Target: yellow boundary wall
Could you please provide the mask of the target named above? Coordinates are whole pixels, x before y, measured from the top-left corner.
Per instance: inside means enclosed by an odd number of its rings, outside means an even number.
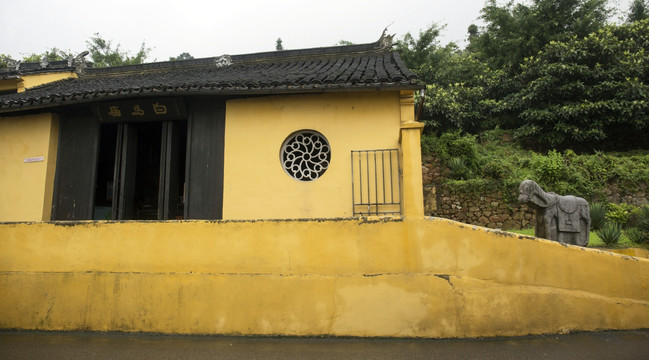
[[[361,219],[294,221],[12,223],[0,224],[0,329],[19,329],[117,331],[195,334],[380,336],[411,337],[461,337],[510,336],[580,330],[649,328],[649,260],[571,246],[432,218],[420,219],[365,220]]]

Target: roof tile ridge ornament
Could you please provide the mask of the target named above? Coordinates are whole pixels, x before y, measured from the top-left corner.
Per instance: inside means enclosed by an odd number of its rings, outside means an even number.
[[[86,62],[85,58],[89,53],[90,52],[86,50],[79,54],[75,57],[70,56],[68,59],[68,67],[73,67],[75,68],[75,72],[79,75],[81,75],[85,74],[85,70],[88,66]]]
[[[7,69],[8,68],[13,68],[13,70],[18,71],[20,70],[20,68],[22,61],[20,60],[16,60],[9,58],[8,58],[6,62]]]
[[[377,42],[377,50],[382,51],[387,51],[391,50],[394,45],[393,40],[393,39],[396,34],[392,34],[390,35],[386,34],[388,29],[387,26],[383,31],[381,36]]]
[[[47,56],[48,55],[44,55],[41,59],[40,64],[41,68],[43,69],[47,68],[50,64],[49,60]]]
[[[227,67],[233,64],[232,59],[230,55],[225,54],[215,59],[214,60],[214,66],[218,68]]]

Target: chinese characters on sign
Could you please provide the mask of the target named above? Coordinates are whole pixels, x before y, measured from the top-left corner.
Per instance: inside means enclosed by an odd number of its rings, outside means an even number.
[[[133,106],[133,111],[131,115],[136,116],[142,116],[145,114],[143,109],[141,109],[140,104],[137,104]]]
[[[112,116],[113,117],[121,117],[121,112],[119,108],[119,106],[110,106],[109,109],[108,115]]]
[[[94,107],[94,112],[101,122],[118,122],[141,121],[156,121],[181,119],[186,117],[186,112],[182,98],[165,98],[163,99],[142,99],[135,101],[127,101],[101,104]]]
[[[167,109],[165,105],[161,105],[157,103],[153,104],[153,110],[156,115],[168,114],[167,113]]]

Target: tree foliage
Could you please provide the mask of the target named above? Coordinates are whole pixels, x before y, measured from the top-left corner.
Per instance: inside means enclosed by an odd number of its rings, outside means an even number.
[[[99,33],[95,33],[86,44],[95,67],[103,67],[138,64],[143,63],[147,58],[152,48],[147,48],[145,42],[143,41],[138,52],[132,56],[126,51],[121,50],[119,43],[114,47],[112,41],[103,39]]]
[[[481,18],[487,24],[481,31],[475,33],[475,27],[470,28],[474,33],[470,38],[469,50],[477,54],[493,68],[503,69],[517,73],[524,58],[534,55],[551,41],[562,41],[576,36],[583,37],[605,25],[609,11],[607,7],[608,0],[532,0],[530,4],[510,1],[501,7],[496,0],[488,0],[481,12]]]
[[[175,57],[171,57],[170,56],[169,61],[176,61],[187,60],[191,60],[195,58],[187,52],[184,52]]]
[[[631,23],[637,21],[643,20],[649,18],[649,1],[645,0],[635,0],[631,3],[627,17],[627,22]]]
[[[582,39],[575,37],[568,41],[552,42],[534,57],[529,58],[521,65],[522,72],[519,79],[523,85],[522,89],[503,100],[501,105],[517,113],[516,136],[537,139],[540,143],[555,147],[563,147],[573,144],[581,144],[595,147],[602,141],[614,135],[623,134],[625,143],[632,143],[649,128],[649,19],[619,26],[610,25]]]
[[[47,58],[48,61],[56,61],[67,60],[74,55],[69,51],[64,51],[54,47],[40,54],[33,53],[22,58],[21,62],[41,62],[43,58]],[[4,54],[0,54],[0,68],[5,68],[12,59],[9,55]]]
[[[276,45],[275,47],[276,51],[283,51],[284,49],[281,37],[276,40]]]
[[[613,143],[618,149],[647,146],[646,138],[649,134],[649,57],[649,19],[620,25],[607,25],[608,0],[534,0],[518,3],[511,1],[503,5],[494,0],[488,0],[481,13],[486,25],[481,28],[469,26],[469,45],[462,50],[452,43],[442,47],[437,40],[443,27],[434,24],[419,32],[418,38],[407,33],[398,45],[405,63],[428,85],[421,120],[425,121],[427,133],[457,130],[474,134],[497,128],[515,130],[513,134],[530,146],[547,149],[575,147],[580,150],[607,149]],[[629,11],[629,18],[642,15],[644,1],[636,1]]]
[[[37,54],[33,53],[29,56],[25,56],[22,61],[25,62],[40,62],[43,58],[47,58],[48,61],[58,61],[65,60],[75,56],[69,51],[64,51],[54,47],[41,54]]]
[[[408,32],[404,36],[401,40],[398,40],[396,45],[400,52],[402,60],[412,70],[424,81],[428,82],[432,80],[431,78],[432,74],[425,71],[436,67],[438,58],[439,42],[438,38],[442,29],[443,28],[434,23],[427,28],[420,31],[417,38]]]
[[[443,27],[433,24],[419,32],[419,37],[415,38],[409,33],[405,35],[403,39],[397,42],[403,60],[418,76],[421,80],[427,84],[425,100],[421,118],[426,124],[426,132],[433,132],[451,130],[462,130],[474,133],[479,131],[489,120],[494,96],[503,89],[507,88],[506,78],[501,70],[492,70],[486,63],[481,61],[470,51],[460,50],[456,44],[450,43],[445,46],[440,46],[438,38]]]
[[[4,54],[0,54],[0,68],[3,68],[8,66],[8,63],[11,59],[9,55]]]
[[[473,133],[478,133],[489,120],[494,96],[504,79],[502,71],[498,70],[493,71],[484,63],[473,57],[470,53],[457,50],[453,47],[446,47],[439,50],[438,55],[437,69],[426,69],[430,73],[434,72],[433,81],[427,86],[424,104],[425,108],[423,119],[428,126],[428,131],[442,131],[457,129]]]
[[[125,65],[138,64],[143,63],[147,58],[152,49],[147,47],[143,41],[139,50],[133,57],[128,51],[123,51],[120,44],[114,46],[112,41],[103,39],[99,33],[95,33],[86,43],[87,49],[89,52],[95,67],[101,67]],[[22,62],[40,62],[45,57],[50,61],[55,61],[66,60],[81,52],[75,53],[62,50],[56,47],[53,47],[40,54],[34,53],[22,57]],[[8,62],[12,59],[8,55],[0,54],[0,67],[6,67]],[[170,60],[182,60],[194,58],[188,53],[183,53],[175,58],[170,58]]]

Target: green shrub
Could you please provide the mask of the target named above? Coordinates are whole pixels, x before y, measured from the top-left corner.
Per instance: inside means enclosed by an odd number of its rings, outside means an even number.
[[[491,157],[486,160],[486,161],[482,167],[482,170],[485,177],[491,178],[495,180],[501,180],[511,175],[511,170],[508,163],[501,158]]]
[[[471,169],[465,163],[463,158],[459,157],[454,157],[450,159],[447,165],[449,167],[451,178],[458,180],[467,180],[473,177]]]
[[[475,170],[478,166],[478,144],[475,135],[463,134],[459,131],[454,131],[441,134],[439,137],[435,137],[426,140],[426,146],[432,150],[441,160],[448,163],[451,158],[458,157],[464,159],[466,165]]]
[[[624,203],[617,205],[619,204],[610,203],[608,206],[608,210],[606,218],[611,221],[621,225],[621,226],[625,226],[628,221],[632,211],[636,208],[629,204]]]
[[[649,233],[649,204],[644,206],[640,207],[633,210],[630,217],[629,222],[632,226],[639,228],[643,232]]]
[[[612,222],[606,222],[600,229],[596,231],[596,233],[604,244],[609,247],[617,244],[618,243],[622,233],[622,229],[620,224]]]
[[[599,230],[606,220],[606,216],[608,208],[606,204],[600,202],[590,203],[591,230]]]
[[[611,174],[612,177],[620,180],[618,182],[622,190],[626,190],[627,192],[631,192],[636,188],[638,184],[649,182],[649,156],[635,155],[628,155],[624,157],[618,157],[613,164]]]
[[[566,174],[566,167],[562,155],[555,150],[548,151],[547,156],[539,155],[535,154],[533,157],[532,164],[537,179],[542,183],[547,185],[554,183],[563,178],[565,178],[564,174]]]
[[[422,155],[433,156],[431,155],[436,155],[437,151],[436,136],[431,134],[422,134],[421,141],[421,147]]]
[[[640,207],[633,210],[628,223],[634,228],[627,229],[626,236],[633,242],[637,244],[649,244],[649,204],[644,206]]]
[[[644,232],[637,228],[627,228],[624,232],[625,236],[632,242],[636,244],[640,244],[649,243],[649,233]]]

